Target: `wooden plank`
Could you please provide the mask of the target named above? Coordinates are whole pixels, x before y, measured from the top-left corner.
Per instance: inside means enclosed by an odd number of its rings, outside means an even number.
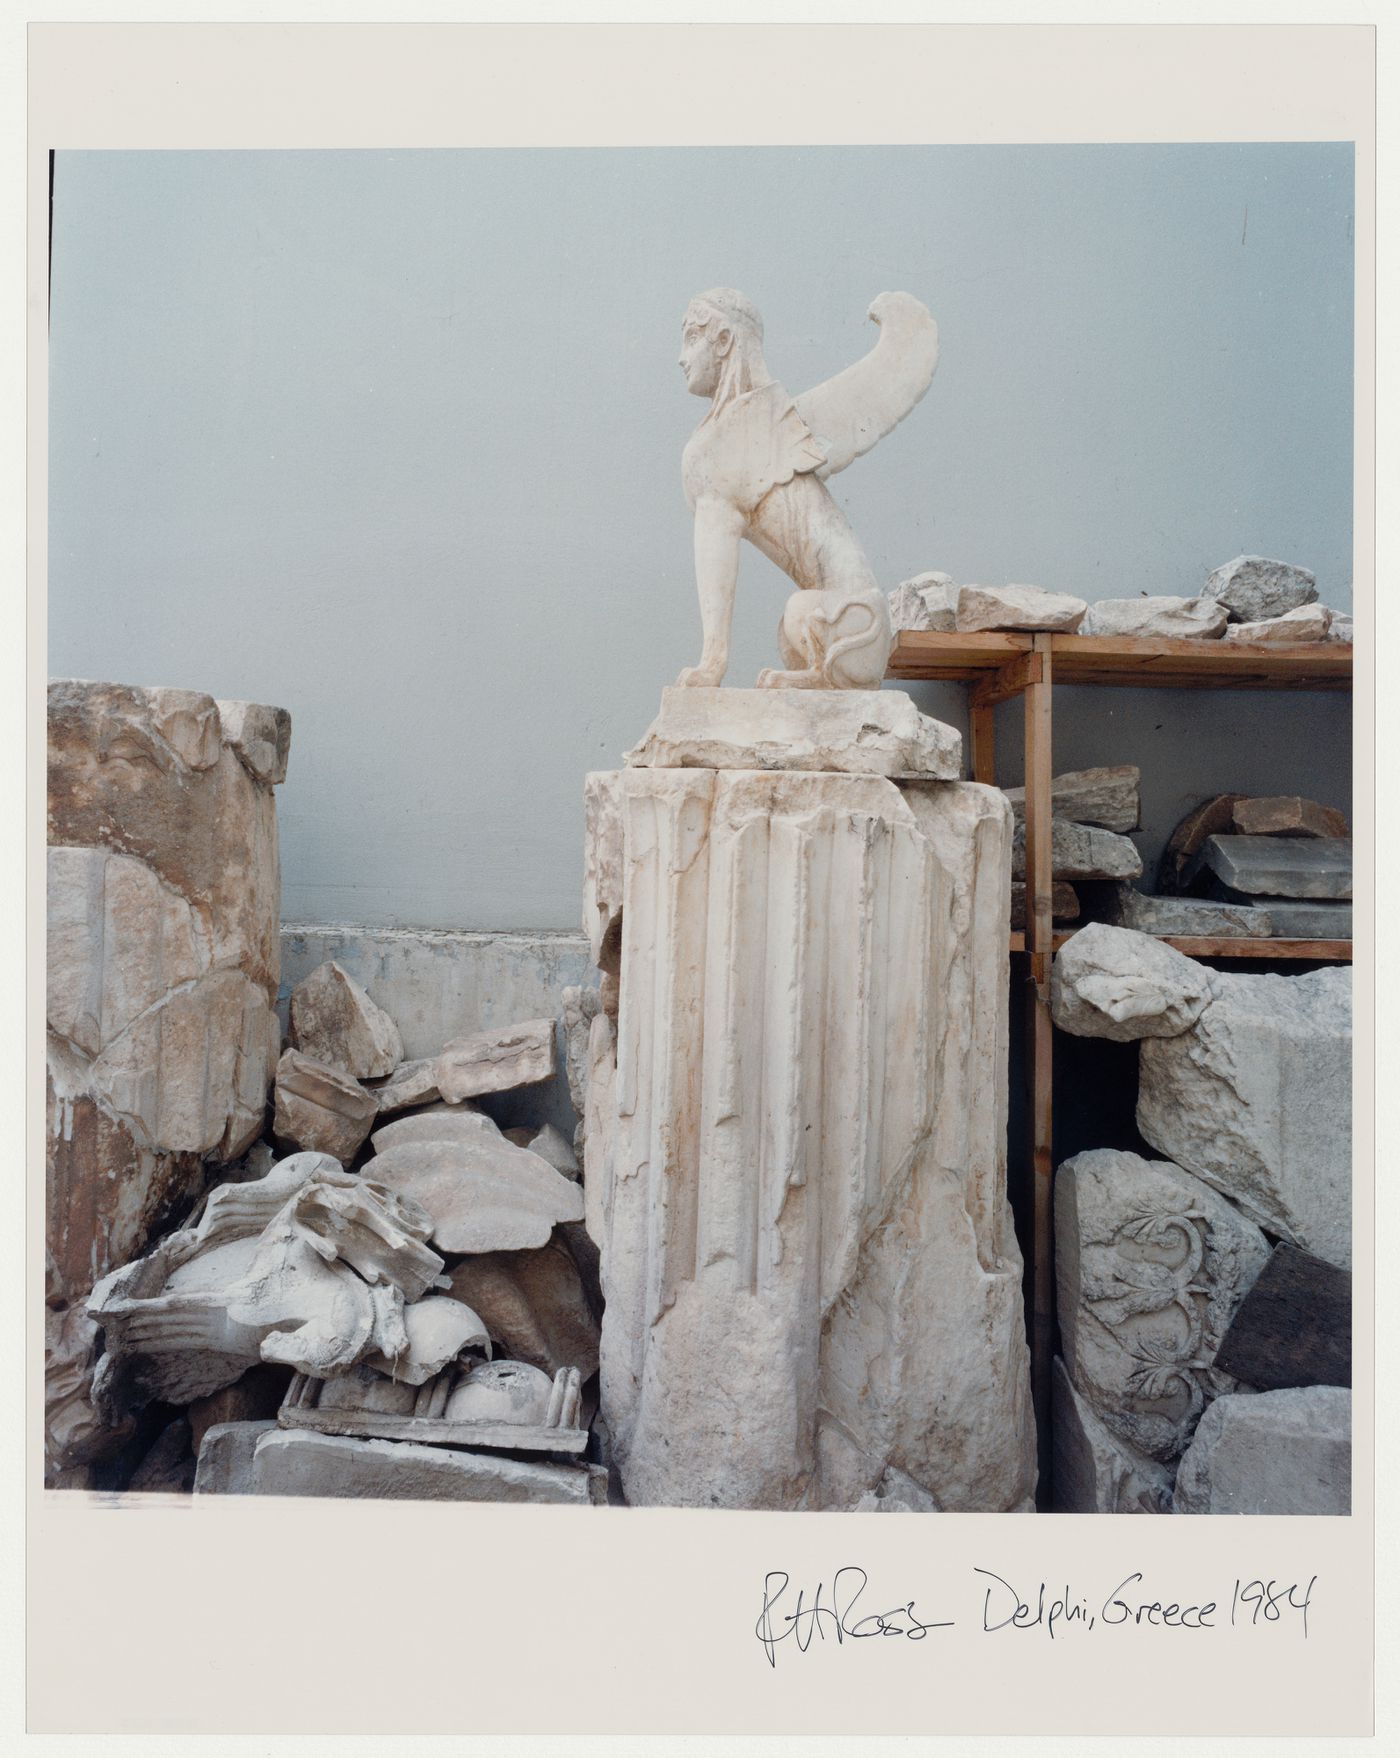
[[[974,705],[992,707],[1021,695],[1032,682],[1039,681],[1043,673],[1043,659],[1039,653],[1031,652],[1020,655],[993,672],[985,674],[974,684],[972,692]]]
[[[1036,1412],[1042,1492],[1048,1497],[1050,1464],[1050,1405],[1054,1339],[1053,1182],[1053,1028],[1050,1010],[1050,966],[1053,947],[1051,822],[1053,669],[1050,635],[1038,633],[1033,639],[1041,674],[1028,682],[1024,698],[1026,868],[1027,1058],[1032,1196],[1032,1303],[1031,1358],[1033,1403]]]
[[[887,670],[889,678],[971,682],[1031,649],[1033,636],[1011,632],[954,633],[902,630],[898,632]]]
[[[1340,690],[1351,688],[1353,665],[1350,643],[1296,643],[1268,647],[1213,640],[1157,639],[1056,634],[1052,637],[1058,682],[1069,684],[1095,684],[1126,687]]]
[[[1341,940],[1228,937],[1157,936],[1165,943],[1190,956],[1200,958],[1231,958],[1243,960],[1309,960],[1321,962],[1352,962],[1352,940]],[[1077,930],[1071,929],[1054,933],[1054,950],[1058,951]]]
[[[1287,1242],[1279,1244],[1235,1313],[1216,1354],[1214,1366],[1260,1391],[1318,1385],[1351,1386],[1352,1279],[1349,1272]]]
[[[969,765],[972,780],[995,786],[996,774],[995,745],[995,715],[993,705],[980,703],[974,698],[969,707]]]

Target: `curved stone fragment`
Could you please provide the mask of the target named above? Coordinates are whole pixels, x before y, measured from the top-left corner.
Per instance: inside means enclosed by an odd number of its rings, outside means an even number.
[[[1221,1398],[1206,1413],[1181,1463],[1176,1482],[1174,1511],[1181,1514],[1296,1515],[1345,1515],[1351,1512],[1351,1392],[1343,1388],[1319,1386]]]
[[[444,1102],[431,1105],[408,1116],[380,1126],[371,1134],[370,1141],[376,1153],[408,1143],[449,1142],[498,1138],[501,1133],[494,1120],[469,1102],[450,1104]]]
[[[1064,1363],[1074,1386],[1109,1430],[1136,1452],[1165,1463],[1181,1453],[1208,1402],[1222,1393],[1235,1392],[1237,1382],[1215,1369],[1215,1356],[1234,1313],[1269,1259],[1270,1246],[1256,1227],[1206,1185],[1174,1165],[1110,1149],[1085,1152],[1059,1166],[1054,1190],[1057,1304]]]
[[[553,1389],[553,1377],[524,1362],[501,1360],[477,1365],[460,1380],[449,1395],[444,1412],[445,1418],[452,1421],[499,1423],[537,1427],[546,1425]]]
[[[1209,970],[1148,934],[1096,922],[1076,932],[1055,957],[1052,969],[1051,1005],[1055,1025],[1073,1034],[1123,1042],[1146,1038],[1170,1038],[1184,1032],[1198,1018],[1214,992],[1215,978]]]
[[[537,1247],[546,1243],[555,1224],[583,1219],[583,1191],[536,1155],[484,1130],[477,1137],[451,1141],[400,1141],[385,1148],[364,1166],[364,1175],[420,1203],[432,1218],[432,1238],[440,1250],[456,1254]]]
[[[219,700],[217,704],[224,740],[236,753],[254,778],[269,785],[280,785],[286,777],[291,731],[291,718],[287,710],[264,704],[232,700]]]
[[[293,1046],[314,1061],[338,1068],[358,1080],[391,1076],[403,1058],[403,1043],[396,1023],[338,963],[330,959],[315,969],[292,989],[289,1005],[290,1031]]]
[[[489,1355],[491,1344],[485,1325],[477,1313],[459,1299],[438,1295],[430,1295],[404,1308],[403,1318],[408,1347],[394,1357],[375,1352],[364,1359],[367,1366],[413,1388],[424,1385],[467,1348],[484,1348]]]

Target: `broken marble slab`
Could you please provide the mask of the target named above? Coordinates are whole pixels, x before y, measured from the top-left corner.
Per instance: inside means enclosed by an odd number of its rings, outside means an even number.
[[[1131,879],[1140,876],[1143,870],[1142,858],[1135,844],[1127,837],[1114,832],[1056,817],[1052,819],[1051,864],[1053,878],[1068,880],[1111,879]],[[1027,868],[1026,831],[1024,821],[1015,825],[1012,853],[1012,879],[1025,881]]]
[[[376,1153],[407,1143],[454,1142],[500,1138],[501,1132],[494,1121],[470,1102],[451,1103],[438,1102],[375,1129],[369,1139]]]
[[[529,1136],[524,1145],[566,1177],[576,1180],[581,1176],[580,1164],[573,1146],[560,1130],[551,1124],[545,1124]]]
[[[1104,901],[1105,920],[1115,926],[1159,936],[1264,938],[1274,931],[1270,912],[1265,908],[1208,899],[1147,895],[1125,883],[1114,886]]]
[[[888,594],[892,626],[897,631],[902,629],[952,632],[956,627],[956,613],[959,588],[949,575],[938,571],[928,571],[903,582]]]
[[[314,1061],[337,1068],[359,1080],[391,1076],[403,1058],[403,1043],[396,1023],[340,965],[332,959],[319,966],[292,989],[289,1005],[290,1033],[293,1046]]]
[[[1235,802],[1233,813],[1233,828],[1242,835],[1292,836],[1331,840],[1350,838],[1350,829],[1344,814],[1339,810],[1299,796],[1246,797]]]
[[[1284,1242],[1277,1245],[1270,1259],[1239,1308],[1216,1354],[1221,1369],[1254,1389],[1268,1390],[1315,1385],[1351,1386],[1352,1275],[1318,1256]]]
[[[1174,1492],[1174,1512],[1181,1514],[1295,1515],[1345,1515],[1351,1511],[1351,1391],[1339,1387],[1317,1386],[1219,1398],[1206,1412],[1180,1464]]]
[[[1187,1030],[1198,1019],[1213,995],[1216,978],[1210,970],[1147,934],[1095,922],[1078,931],[1056,954],[1052,968],[1051,1005],[1055,1025],[1073,1035],[1105,1038],[1122,1042],[1146,1038],[1173,1038]]]
[[[1323,605],[1307,604],[1279,616],[1251,622],[1231,622],[1225,633],[1225,640],[1241,644],[1268,645],[1319,642],[1327,640],[1332,613]]]
[[[583,1195],[579,1184],[563,1176],[537,1155],[506,1140],[499,1132],[478,1131],[452,1140],[416,1140],[399,1137],[380,1147],[362,1173],[421,1205],[431,1218],[433,1240],[440,1250],[456,1254],[525,1249],[545,1245],[556,1223],[583,1219]]]
[[[1053,1511],[1057,1513],[1161,1514],[1171,1512],[1173,1473],[1170,1467],[1134,1449],[1101,1422],[1088,1402],[1077,1392],[1061,1358],[1056,1356],[1052,1369],[1052,1461]]]
[[[1352,936],[1352,903],[1332,900],[1287,900],[1270,898],[1260,902],[1270,921],[1272,937],[1283,939],[1304,939],[1349,940]]]
[[[527,1021],[505,1028],[487,1029],[455,1040],[444,1047],[435,1064],[435,1081],[445,1102],[455,1103],[485,1094],[505,1091],[551,1079],[555,1072],[555,1022],[552,1018]]]
[[[606,1469],[595,1466],[524,1461],[493,1454],[396,1441],[355,1439],[292,1429],[279,1429],[261,1437],[254,1452],[254,1494],[411,1500],[540,1503],[603,1505],[606,1500]]]
[[[396,1355],[374,1352],[363,1357],[364,1367],[390,1377],[393,1382],[415,1388],[434,1378],[468,1349],[482,1348],[490,1355],[490,1339],[479,1315],[459,1299],[431,1294],[403,1307],[404,1346]]]
[[[1352,849],[1350,839],[1228,834],[1209,836],[1185,869],[1183,882],[1189,886],[1214,878],[1230,892],[1250,902],[1259,897],[1351,900],[1352,891]]]
[[[1104,1424],[1134,1450],[1166,1463],[1181,1453],[1209,1400],[1236,1390],[1236,1382],[1214,1366],[1217,1349],[1239,1305],[1269,1259],[1270,1248],[1261,1231],[1213,1189],[1172,1162],[1146,1160],[1131,1152],[1105,1149],[1081,1153],[1057,1168],[1054,1190],[1057,1309],[1064,1364],[1074,1385]]]
[[[1092,603],[1079,629],[1079,634],[1141,638],[1219,638],[1225,631],[1229,619],[1227,609],[1217,600],[1203,596],[1195,598],[1144,595],[1137,598],[1102,600]]]
[[[1052,886],[1052,920],[1057,921],[1068,921],[1077,920],[1080,914],[1080,900],[1073,887],[1066,882],[1056,880]],[[1025,929],[1027,918],[1027,884],[1023,881],[1013,881],[1011,887],[1010,927],[1014,931]]]
[[[957,730],[922,714],[904,691],[694,688],[670,686],[663,691],[660,713],[639,744],[624,759],[629,768],[816,771],[889,777],[915,775],[954,780],[961,776],[962,740]]]
[[[255,1493],[253,1465],[256,1446],[264,1435],[278,1431],[276,1418],[220,1423],[207,1428],[199,1445],[193,1488],[195,1494],[227,1494],[246,1495]]]
[[[1328,629],[1327,638],[1329,642],[1352,644],[1354,640],[1354,623],[1353,616],[1333,609]]]
[[[366,1089],[372,1093],[380,1115],[432,1103],[441,1097],[436,1081],[437,1057],[428,1057],[400,1063],[392,1075],[380,1082],[366,1083]]]
[[[375,1097],[343,1070],[314,1060],[295,1049],[289,1047],[278,1062],[275,1074],[273,1136],[305,1151],[329,1154],[346,1165],[353,1159],[369,1133],[378,1111]]]
[[[1311,572],[1284,562],[1253,555],[1243,555],[1209,572],[1201,594],[1224,605],[1233,623],[1257,622],[1278,617],[1296,608],[1313,603],[1317,598],[1316,578]]]
[[[960,632],[1004,630],[1009,631],[1048,631],[1071,632],[1078,630],[1088,610],[1087,602],[1071,595],[1052,592],[1036,586],[1015,584],[1003,586],[963,585],[958,592],[956,626]]]
[[[1157,889],[1163,895],[1173,895],[1182,892],[1185,869],[1209,835],[1230,833],[1234,829],[1233,810],[1236,803],[1247,796],[1230,793],[1212,797],[1199,803],[1178,822],[1168,839],[1159,863]]]
[[[481,1253],[469,1257],[452,1269],[452,1294],[479,1314],[484,1326],[505,1355],[529,1363],[552,1376],[562,1366],[576,1366],[585,1380],[598,1371],[599,1327],[585,1295],[579,1271],[570,1252],[555,1241],[537,1249]]]
[[[1140,824],[1140,769],[1133,765],[1095,767],[1054,776],[1051,783],[1051,810],[1054,817],[1075,823],[1120,832],[1135,830]],[[1023,786],[1004,790],[1018,822],[1025,818],[1025,791]]]

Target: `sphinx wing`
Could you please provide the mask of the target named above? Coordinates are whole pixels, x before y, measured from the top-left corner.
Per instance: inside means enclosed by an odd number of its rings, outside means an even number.
[[[796,409],[827,453],[827,462],[815,473],[822,478],[844,469],[855,458],[867,452],[912,410],[929,386],[938,362],[938,326],[928,310],[908,292],[881,293],[869,307],[868,315],[880,328],[876,347],[849,368],[794,399]]]

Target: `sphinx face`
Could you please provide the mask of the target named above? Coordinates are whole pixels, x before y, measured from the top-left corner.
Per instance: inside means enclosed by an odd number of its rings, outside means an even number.
[[[694,395],[712,397],[718,387],[722,356],[716,345],[720,338],[729,335],[712,315],[708,317],[691,309],[687,311],[683,324],[682,341],[679,363],[689,391]]]

